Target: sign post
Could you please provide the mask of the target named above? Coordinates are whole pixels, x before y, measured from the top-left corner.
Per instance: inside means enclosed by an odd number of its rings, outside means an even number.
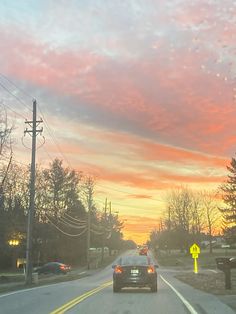
[[[197,262],[198,256],[200,253],[200,247],[196,244],[194,243],[190,248],[190,254],[192,254],[192,258],[194,259],[194,273],[197,274],[198,272],[198,264]]]

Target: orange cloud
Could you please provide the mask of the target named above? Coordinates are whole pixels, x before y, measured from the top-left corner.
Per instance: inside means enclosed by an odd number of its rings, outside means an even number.
[[[152,197],[153,196],[142,194],[132,194],[128,195],[129,198],[142,199],[151,199]]]
[[[133,239],[137,244],[141,244],[146,242],[149,238],[150,233],[153,229],[158,228],[160,221],[160,220],[144,216],[125,215],[125,216],[120,217],[122,221],[123,219],[124,221],[124,229],[122,229],[123,234],[125,239]]]

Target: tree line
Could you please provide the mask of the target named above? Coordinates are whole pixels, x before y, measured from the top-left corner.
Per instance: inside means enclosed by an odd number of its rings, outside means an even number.
[[[33,259],[34,263],[59,260],[73,264],[82,264],[86,262],[88,227],[88,196],[92,205],[89,212],[91,221],[90,232],[91,236],[90,247],[96,247],[107,246],[110,250],[134,245],[128,241],[124,241],[122,231],[123,225],[118,216],[110,211],[104,213],[104,210],[100,210],[95,201],[96,180],[91,176],[64,166],[62,160],[55,158],[47,167],[37,166],[36,172],[35,205],[33,232]],[[26,246],[27,217],[29,206],[29,198],[30,166],[24,166],[13,161],[13,147],[11,137],[13,127],[8,126],[8,120],[6,111],[1,109],[0,116],[0,228],[0,268],[5,268],[12,264],[12,256],[25,258]],[[15,247],[10,244],[18,243]]]
[[[194,191],[187,187],[181,187],[177,189],[172,189],[166,196],[166,207],[163,211],[163,213],[159,227],[151,231],[149,241],[151,246],[156,249],[158,248],[167,250],[178,249],[183,252],[188,252],[190,246],[195,242],[199,244],[205,242],[209,243],[209,250],[212,254],[213,246],[213,236],[217,234],[223,235],[225,242],[230,245],[236,245],[236,159],[232,158],[231,162],[227,169],[229,173],[225,181],[219,187],[217,191]]]

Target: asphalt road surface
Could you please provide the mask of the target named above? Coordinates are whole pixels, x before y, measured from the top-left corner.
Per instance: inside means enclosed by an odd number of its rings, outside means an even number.
[[[112,270],[110,266],[97,273],[77,280],[50,285],[37,287],[30,289],[17,291],[0,295],[0,313],[3,314],[45,314],[79,313],[84,314],[168,314],[183,314],[187,313],[194,314],[230,314],[235,313],[232,309],[218,300],[215,296],[196,290],[174,278],[174,273],[167,269],[158,268],[158,293],[151,293],[148,288],[137,289],[133,288],[122,289],[120,293],[113,293],[112,288]],[[126,254],[138,254],[133,251]]]

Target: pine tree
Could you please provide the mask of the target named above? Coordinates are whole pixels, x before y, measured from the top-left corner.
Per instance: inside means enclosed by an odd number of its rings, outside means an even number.
[[[222,212],[224,219],[225,229],[225,233],[226,237],[231,241],[229,242],[235,242],[236,240],[236,159],[232,158],[230,165],[231,166],[227,166],[227,170],[229,171],[226,182],[222,184],[220,188],[223,193],[223,196],[222,196],[225,206],[221,207],[220,210]]]

